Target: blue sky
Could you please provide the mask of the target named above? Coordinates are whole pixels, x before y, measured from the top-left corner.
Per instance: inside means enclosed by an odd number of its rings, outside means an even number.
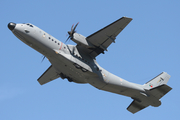
[[[180,22],[179,24],[180,16],[180,1],[158,0],[160,1],[153,0],[149,1],[139,0],[135,1],[129,0],[113,0],[109,1],[99,0],[92,0],[88,1],[80,0],[68,0],[64,1],[50,0],[43,1],[39,0],[24,1],[18,0],[0,0],[0,13],[1,17],[0,28],[0,33],[1,37],[0,46],[1,59],[0,66],[1,77],[0,82],[0,120],[48,120],[62,120],[82,119],[88,120],[97,119],[107,120],[111,119],[116,120],[122,119],[133,120],[147,119],[145,120],[158,119],[176,119],[180,118],[179,111],[180,105],[179,101],[180,97],[179,93],[180,77],[180,37],[179,32]],[[23,43],[12,34],[7,27],[8,22],[23,23],[31,23],[37,26],[63,42],[67,39],[66,35],[68,31],[74,23],[80,22],[77,28],[77,32],[85,36],[88,36],[93,33],[118,19],[123,16],[134,18],[131,22],[120,34],[116,39],[116,43],[111,45],[106,53],[97,57],[98,63],[103,67],[116,75],[134,83],[143,84],[145,83],[163,71],[168,73],[172,76],[167,84],[174,89],[161,99],[162,104],[159,108],[149,107],[135,114],[130,113],[126,109],[132,101],[130,98],[115,94],[99,90],[88,84],[83,85],[74,83],[70,83],[66,80],[59,79],[42,86],[37,82],[37,78],[51,65],[46,58],[41,64],[42,55]],[[67,44],[74,44],[72,41]]]

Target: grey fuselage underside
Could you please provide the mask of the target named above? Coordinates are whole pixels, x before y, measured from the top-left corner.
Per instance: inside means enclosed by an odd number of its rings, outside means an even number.
[[[58,73],[62,73],[69,77],[74,81],[72,82],[81,83],[88,83],[99,89],[119,94],[127,96],[132,97],[140,92],[145,92],[145,91],[141,85],[129,82],[123,79],[118,77],[107,71],[98,65],[95,59],[90,56],[89,56],[78,50],[77,46],[70,45],[66,45],[61,42],[52,36],[45,32],[39,28],[33,25],[33,29],[25,24],[18,24],[17,23],[16,28],[13,32],[18,38],[26,44],[34,49],[44,55],[48,58],[52,65],[57,71]],[[83,67],[83,68],[87,70],[87,72],[83,72],[82,70],[76,68],[74,64],[77,64]]]

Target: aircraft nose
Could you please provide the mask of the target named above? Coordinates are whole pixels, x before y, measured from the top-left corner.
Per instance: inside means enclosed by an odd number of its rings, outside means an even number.
[[[15,28],[16,24],[11,22],[8,24],[8,27],[11,31]]]

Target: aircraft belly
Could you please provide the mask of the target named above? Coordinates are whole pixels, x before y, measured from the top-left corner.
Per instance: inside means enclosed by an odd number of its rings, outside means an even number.
[[[92,67],[89,67],[89,65],[76,58],[73,58],[76,64],[80,65],[81,67],[86,69],[87,70],[91,72],[92,72],[94,71],[90,68]]]
[[[96,64],[92,65],[95,66],[95,65],[98,67],[92,67],[94,68],[93,71],[94,72],[88,72],[88,76],[86,80],[88,83],[97,88],[100,89],[104,88],[108,83],[109,81],[108,77],[109,73],[109,72],[99,66],[96,65]],[[98,68],[100,69],[97,69]]]
[[[72,58],[69,56],[70,58],[68,59],[66,58],[60,55],[59,54],[57,58],[50,59],[50,61],[56,70],[60,72],[61,73],[62,73],[73,80],[73,82],[80,83],[87,83],[85,80],[85,78],[83,72],[79,69],[78,69],[75,67],[73,62],[69,60],[70,59]]]
[[[97,76],[92,77],[91,75],[89,78],[86,78],[86,81],[93,86],[99,89],[102,89],[105,85],[106,87],[106,83]]]
[[[138,90],[133,90],[135,89],[128,88],[124,86],[120,86],[111,84],[108,84],[101,89],[102,90],[114,93],[126,96],[131,97],[135,95],[140,93],[140,91]]]
[[[136,85],[138,84],[133,84],[121,78],[120,78],[117,76],[110,73],[109,73],[103,69],[102,68],[102,72],[101,74],[103,78],[104,82],[105,83],[107,83],[100,89],[103,90],[108,91],[113,93],[120,94],[126,96],[132,97],[133,95],[138,93],[138,95],[140,91],[144,91],[141,87],[141,86]]]

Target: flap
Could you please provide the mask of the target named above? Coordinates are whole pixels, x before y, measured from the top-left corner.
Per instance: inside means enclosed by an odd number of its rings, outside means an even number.
[[[58,74],[52,65],[38,78],[38,82],[42,85],[53,80],[58,78],[60,76]]]

